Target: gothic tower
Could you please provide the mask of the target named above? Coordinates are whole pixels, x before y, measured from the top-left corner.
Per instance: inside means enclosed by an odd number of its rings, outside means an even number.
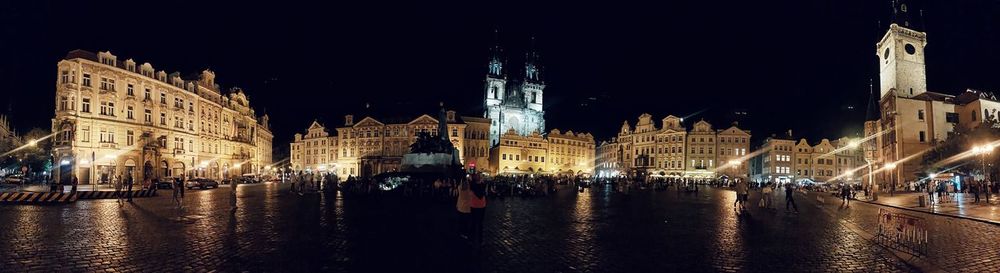
[[[495,46],[490,49],[490,57],[488,63],[488,72],[486,78],[485,102],[487,109],[492,106],[500,105],[506,96],[506,85],[507,81],[503,69],[504,61],[502,49],[499,45],[498,41],[495,41]],[[495,40],[497,33],[495,29]]]
[[[539,57],[534,44],[534,36],[531,39],[531,50],[526,54],[525,71],[525,75],[523,89],[523,96],[529,109],[541,112],[543,111],[543,89],[546,88],[542,79],[541,68],[539,61]]]
[[[876,47],[876,53],[879,57],[880,77],[880,97],[884,97],[892,91],[894,96],[909,98],[919,95],[927,91],[924,48],[927,44],[926,33],[916,30],[916,24],[911,20],[914,7],[909,7],[905,0],[893,0],[893,21],[888,30]]]

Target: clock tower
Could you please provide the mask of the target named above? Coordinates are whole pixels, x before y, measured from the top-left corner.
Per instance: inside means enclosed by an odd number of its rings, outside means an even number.
[[[916,30],[915,24],[911,22],[910,17],[913,8],[908,6],[904,0],[893,0],[893,22],[886,33],[876,46],[876,53],[878,57],[880,70],[880,97],[886,97],[890,92],[894,96],[910,98],[927,92],[924,48],[927,44],[926,33]]]

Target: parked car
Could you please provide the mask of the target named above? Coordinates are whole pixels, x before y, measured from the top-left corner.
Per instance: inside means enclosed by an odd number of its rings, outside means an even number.
[[[198,188],[202,189],[211,188],[218,188],[219,184],[218,182],[211,179],[205,178],[196,178],[188,180],[185,184],[188,189]]]
[[[4,183],[13,184],[23,184],[24,180],[24,179],[23,175],[19,174],[13,174],[6,176],[4,179]]]
[[[173,182],[178,178],[174,177],[165,177],[155,181],[155,187],[159,189],[172,189],[173,187]]]

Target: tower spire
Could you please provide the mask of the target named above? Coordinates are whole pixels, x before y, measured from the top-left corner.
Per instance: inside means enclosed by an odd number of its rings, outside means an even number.
[[[911,10],[916,11],[913,6],[909,5],[906,0],[892,0],[893,11],[892,16],[892,22],[900,26],[916,30],[917,26],[915,25],[916,21],[911,18],[910,13]]]
[[[539,55],[536,49],[535,38],[534,36],[531,36],[530,43],[530,50],[526,53],[525,74],[525,80],[531,82],[542,82],[541,73],[541,67],[539,63]]]
[[[488,75],[494,77],[499,78],[503,78],[503,67],[504,61],[502,48],[500,47],[498,29],[494,27],[494,44],[490,50],[490,55],[488,63]]]
[[[874,92],[873,83],[873,79],[869,78],[869,94],[868,105],[866,109],[866,121],[874,121],[879,119],[880,115],[879,110],[877,106],[877,101]]]

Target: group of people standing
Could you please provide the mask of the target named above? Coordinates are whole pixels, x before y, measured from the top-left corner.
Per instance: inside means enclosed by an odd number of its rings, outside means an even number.
[[[746,181],[741,179],[736,179],[733,184],[733,188],[736,194],[736,199],[733,205],[734,209],[746,210],[746,205],[749,201],[750,184]],[[761,197],[758,204],[759,207],[767,209],[775,209],[773,206],[773,194],[777,191],[779,186],[776,184],[768,182],[761,186]],[[793,184],[787,183],[783,185],[783,187],[785,193],[786,209],[785,207],[786,212],[790,212],[799,213],[798,209],[794,199],[794,195],[796,188]]]
[[[485,218],[486,198],[486,185],[480,175],[476,174],[472,174],[469,178],[463,179],[459,182],[456,206],[458,213],[458,230],[459,236],[463,239],[469,240],[474,246],[478,246],[482,244],[483,236],[483,223]]]

